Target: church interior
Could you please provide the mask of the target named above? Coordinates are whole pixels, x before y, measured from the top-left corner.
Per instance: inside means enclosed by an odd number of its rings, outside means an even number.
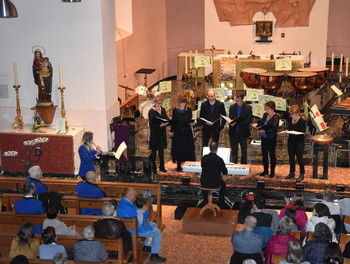
[[[81,158],[78,151],[86,131],[92,131],[94,148],[101,148],[101,155],[94,162],[98,185],[110,196],[120,201],[128,187],[135,188],[139,196],[151,190],[155,218],[162,232],[162,256],[166,257],[168,263],[229,263],[233,251],[231,237],[233,230],[241,231],[255,196],[263,196],[266,200],[266,207],[280,212],[289,198],[301,193],[304,197],[306,214],[311,217],[314,206],[322,201],[325,190],[333,190],[336,202],[350,197],[350,181],[348,177],[350,165],[350,86],[349,82],[350,28],[348,21],[349,0],[311,0],[190,0],[34,0],[28,1],[0,0],[0,31],[4,35],[0,40],[0,178],[1,204],[0,229],[9,228],[9,232],[0,232],[6,242],[0,242],[0,263],[8,263],[9,244],[21,222],[7,215],[13,212],[13,202],[24,195],[22,189],[30,167],[38,164],[44,173],[43,182],[53,191],[63,193],[62,202],[73,217],[81,202],[75,192],[75,185],[84,179],[78,175]],[[207,99],[209,91],[213,91],[217,100],[224,104],[227,117],[237,95],[244,94],[244,100],[252,109],[252,124],[262,119],[268,101],[274,101],[280,121],[277,136],[276,157],[277,161],[274,178],[260,175],[263,168],[261,137],[257,129],[251,126],[247,144],[248,164],[232,162],[229,123],[221,130],[218,145],[227,166],[225,206],[218,210],[212,209],[202,212],[201,159],[204,154],[203,137],[203,126],[200,119],[201,106]],[[195,124],[191,127],[195,148],[195,159],[184,162],[180,171],[172,155],[172,137],[169,125],[165,128],[167,145],[164,149],[165,169],[154,170],[151,158],[149,113],[160,99],[169,119],[179,102],[179,98],[185,98]],[[303,153],[305,172],[302,180],[286,179],[290,166],[286,115],[291,105],[298,105],[307,124]],[[139,251],[139,244],[130,258],[107,261],[103,263],[149,263],[151,257]],[[84,206],[100,206],[108,198],[95,198],[101,201]],[[95,221],[98,217],[94,216],[84,222]],[[217,203],[218,198],[215,192],[213,203]],[[75,220],[81,232],[80,220]]]

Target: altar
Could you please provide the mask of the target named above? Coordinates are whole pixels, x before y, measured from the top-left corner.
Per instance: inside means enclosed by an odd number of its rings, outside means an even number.
[[[69,131],[64,134],[57,134],[54,126],[50,127],[42,127],[37,132],[33,132],[31,127],[25,127],[22,129],[16,129],[8,128],[0,131],[0,143],[1,165],[2,171],[6,173],[15,173],[22,174],[28,171],[29,167],[35,165],[39,165],[45,174],[52,174],[52,176],[72,176],[78,172],[80,163],[78,151],[84,131],[84,127],[74,126],[69,126]],[[39,144],[29,147],[25,141],[35,140],[37,138],[49,138],[47,143]],[[8,157],[4,156],[4,153],[9,151],[14,151],[18,152],[18,156],[12,157]]]

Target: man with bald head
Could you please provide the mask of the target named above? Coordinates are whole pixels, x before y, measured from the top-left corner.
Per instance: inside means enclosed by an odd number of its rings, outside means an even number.
[[[94,198],[102,198],[106,196],[104,192],[95,184],[97,179],[96,173],[93,171],[88,171],[86,175],[86,181],[81,181],[77,184],[76,191],[76,192],[79,197]],[[86,215],[102,215],[102,213],[101,209],[85,208],[81,208],[81,214]]]
[[[200,114],[200,118],[203,118],[211,122],[215,123],[211,124],[201,119],[199,124],[203,125],[202,135],[202,139],[203,147],[208,146],[209,140],[211,137],[213,142],[219,142],[220,132],[224,127],[225,121],[221,118],[221,114],[222,115],[226,116],[225,108],[223,103],[216,100],[215,93],[213,90],[209,90],[207,94],[207,100],[201,104]]]
[[[234,251],[234,254],[232,255],[230,263],[235,264],[241,264],[246,259],[253,259],[259,264],[263,264],[262,255],[263,239],[262,235],[254,233],[254,228],[256,227],[257,221],[255,217],[251,216],[247,216],[245,219],[243,229],[242,231],[235,231],[232,236],[232,243]]]
[[[158,255],[161,250],[161,232],[158,228],[157,223],[150,222],[149,225],[147,224],[138,223],[138,235],[141,237],[146,237],[144,251],[146,251],[147,247],[151,247],[151,262],[158,263],[166,262],[166,258],[162,257]],[[136,190],[132,188],[128,188],[125,194],[125,197],[122,198],[119,204],[117,211],[117,217],[137,217],[136,206],[133,204],[137,198],[137,194]],[[151,244],[149,241],[151,237],[152,239]]]

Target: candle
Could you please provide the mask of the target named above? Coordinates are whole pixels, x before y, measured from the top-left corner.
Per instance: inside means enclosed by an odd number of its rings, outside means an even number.
[[[331,65],[331,71],[334,71],[334,52],[332,52]]]
[[[195,57],[199,56],[198,55],[198,51],[196,49],[195,51]],[[197,67],[196,68],[197,70]]]
[[[59,65],[59,79],[61,89],[63,86],[63,82],[62,69],[62,65]]]
[[[185,56],[185,73],[187,73],[187,56]]]
[[[346,58],[345,70],[345,74],[346,78],[348,75],[348,60],[350,59]]]
[[[17,68],[16,63],[13,63],[13,67],[14,77],[15,86],[18,86],[18,79]]]
[[[341,54],[340,59],[340,66],[339,71],[342,72],[343,56],[343,54]]]
[[[190,69],[192,69],[192,50],[190,50]]]

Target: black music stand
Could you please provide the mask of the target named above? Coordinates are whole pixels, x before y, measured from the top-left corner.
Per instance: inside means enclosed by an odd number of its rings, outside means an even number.
[[[156,72],[156,69],[152,69],[142,68],[137,71],[135,72],[138,74],[145,74],[144,78],[145,82],[144,81],[144,86],[147,87],[147,74],[150,74],[154,72],[155,70]]]

